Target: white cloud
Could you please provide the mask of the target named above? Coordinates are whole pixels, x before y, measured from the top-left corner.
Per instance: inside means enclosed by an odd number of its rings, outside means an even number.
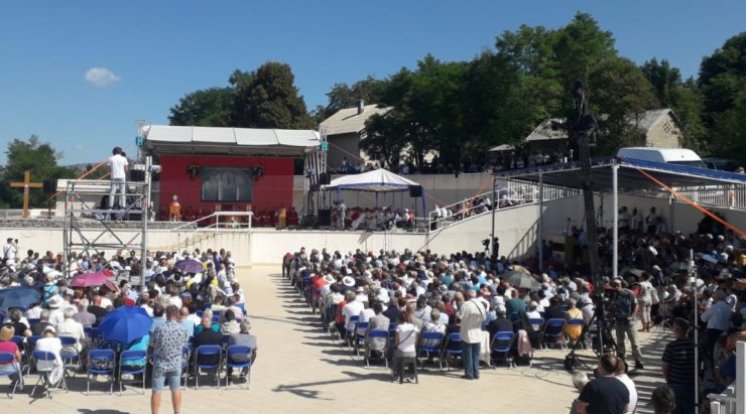
[[[104,67],[92,67],[86,71],[85,76],[85,80],[94,86],[101,88],[106,87],[121,81],[121,77],[115,74],[110,70]]]

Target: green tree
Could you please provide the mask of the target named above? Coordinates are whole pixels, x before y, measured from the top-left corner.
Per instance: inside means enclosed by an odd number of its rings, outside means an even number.
[[[294,84],[294,76],[289,65],[276,62],[267,62],[249,75],[234,75],[231,79],[235,86],[236,91],[234,103],[234,111],[231,118],[231,125],[235,127],[260,128],[277,128],[300,129],[314,128],[315,124],[307,112],[306,106],[303,100]]]
[[[728,39],[723,46],[702,61],[699,74],[698,84],[703,96],[702,118],[705,124],[710,130],[710,140],[706,143],[714,155],[732,157],[736,157],[743,160],[743,143],[738,139],[744,135],[737,129],[745,124],[739,117],[743,115],[744,95],[746,87],[746,31]]]
[[[589,81],[591,89],[594,93],[591,99],[592,111],[597,115],[599,126],[597,133],[599,149],[597,153],[609,155],[615,152],[619,147],[644,145],[644,135],[638,127],[645,111],[658,107],[659,105],[652,86],[641,70],[634,63],[627,59],[618,57],[613,59],[608,59],[593,72]]]
[[[712,149],[715,154],[725,156],[736,159],[742,162],[746,162],[746,87],[734,98],[736,99],[732,108],[713,114],[712,143]]]
[[[559,70],[558,76],[565,91],[565,111],[571,111],[573,107],[569,92],[575,83],[579,81],[588,86],[591,75],[608,60],[616,57],[617,53],[614,47],[614,39],[610,32],[601,30],[596,20],[586,13],[577,13],[574,18],[569,24],[558,31],[556,42],[553,48],[554,58],[557,62]]]
[[[366,124],[367,136],[360,143],[360,148],[364,150],[369,157],[379,161],[382,167],[393,170],[396,170],[401,161],[401,156],[408,143],[411,123],[405,118],[400,111],[390,111],[383,115],[376,114],[370,117]]]
[[[705,149],[701,144],[706,135],[706,129],[702,121],[702,109],[703,103],[702,96],[695,82],[691,79],[684,82],[678,69],[670,66],[669,62],[663,58],[660,62],[654,58],[644,63],[641,69],[652,85],[661,106],[672,108],[679,118],[683,128],[684,138],[683,146],[700,151]]]
[[[0,203],[3,207],[18,208],[22,207],[22,191],[10,187],[10,181],[23,181],[25,169],[30,171],[32,181],[39,182],[46,180],[56,180],[60,178],[74,178],[79,172],[72,168],[57,165],[57,161],[62,157],[61,153],[56,151],[49,143],[40,141],[36,135],[32,135],[28,140],[15,139],[9,143],[6,152],[7,163],[0,172],[2,179],[0,186]],[[46,207],[46,201],[50,196],[38,190],[30,192],[30,206],[35,207]]]
[[[178,104],[174,106],[170,109],[169,121],[171,125],[186,126],[200,126],[223,127],[229,126],[235,98],[235,89],[228,87],[221,88],[212,88],[196,91],[188,94],[181,98]]]
[[[713,54],[703,59],[701,65],[699,75],[699,81],[704,97],[704,109],[706,121],[711,124],[715,114],[726,111],[734,107],[737,98],[746,80],[746,39],[746,31],[728,39],[721,48],[717,49]]]

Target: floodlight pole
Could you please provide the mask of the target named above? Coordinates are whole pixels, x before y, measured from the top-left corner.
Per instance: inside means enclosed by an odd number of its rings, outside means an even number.
[[[595,125],[595,119],[590,115],[588,107],[589,103],[583,85],[577,81],[572,90],[576,113],[576,119],[569,124],[569,131],[577,143],[581,173],[583,177],[583,192],[586,223],[586,228],[590,274],[595,286],[599,286],[599,276],[598,242],[592,178],[591,159],[589,137]]]

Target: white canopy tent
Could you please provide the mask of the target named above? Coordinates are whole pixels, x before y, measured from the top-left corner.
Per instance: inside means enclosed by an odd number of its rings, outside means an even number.
[[[376,203],[378,193],[410,192],[410,194],[418,194],[422,199],[423,212],[427,212],[424,191],[420,184],[382,168],[378,169],[359,174],[347,175],[334,179],[327,185],[322,186],[322,190],[327,191],[337,191],[337,198],[340,198],[341,191],[351,191],[372,192],[376,194]]]
[[[379,192],[408,191],[412,187],[420,187],[418,183],[381,168],[360,174],[346,175],[335,179],[321,188],[325,190],[345,190],[360,191]]]

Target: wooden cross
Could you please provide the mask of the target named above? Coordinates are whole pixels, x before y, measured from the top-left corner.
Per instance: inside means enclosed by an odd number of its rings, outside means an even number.
[[[30,171],[25,169],[24,174],[24,182],[11,182],[10,185],[13,188],[23,188],[24,191],[23,196],[23,219],[28,218],[29,214],[29,190],[33,188],[34,189],[39,189],[43,188],[43,183],[34,183],[30,181]]]

